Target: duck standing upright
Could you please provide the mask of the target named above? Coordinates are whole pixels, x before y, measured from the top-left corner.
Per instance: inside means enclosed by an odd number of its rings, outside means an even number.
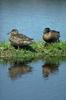
[[[45,28],[43,34],[43,39],[46,43],[59,42],[60,32],[58,31],[52,30],[49,28]]]
[[[20,32],[16,29],[11,29],[13,30],[9,33],[10,35],[10,36],[9,40],[12,46],[17,47],[18,47],[18,48],[23,46],[30,45],[33,41],[32,42],[33,39],[26,36],[26,35],[19,33]]]

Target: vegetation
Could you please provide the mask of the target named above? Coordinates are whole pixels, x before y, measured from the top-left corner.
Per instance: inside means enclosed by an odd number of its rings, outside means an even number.
[[[26,61],[31,61],[33,59],[37,59],[42,58],[46,59],[46,58],[50,59],[50,57],[52,57],[63,58],[61,57],[66,58],[66,40],[64,43],[63,41],[56,43],[48,44],[46,47],[45,44],[43,41],[38,41],[33,43],[29,46],[20,48],[21,49],[15,49],[15,48],[11,46],[9,42],[0,42],[0,58],[2,59],[13,60],[17,60],[25,62]]]

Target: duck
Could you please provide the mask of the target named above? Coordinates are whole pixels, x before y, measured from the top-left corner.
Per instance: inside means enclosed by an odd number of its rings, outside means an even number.
[[[12,46],[19,48],[20,47],[30,45],[33,41],[33,39],[21,33],[18,33],[20,32],[16,29],[12,29],[11,32],[7,33],[10,34],[9,40]]]
[[[59,31],[51,30],[51,29],[47,27],[47,28],[44,29],[43,34],[43,38],[42,36],[43,40],[47,43],[57,42],[61,41],[59,40],[60,36],[60,32]]]

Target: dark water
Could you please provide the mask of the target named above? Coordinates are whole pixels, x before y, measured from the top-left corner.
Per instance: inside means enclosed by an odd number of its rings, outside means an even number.
[[[66,0],[0,0],[0,40],[4,40],[8,39],[8,37],[7,33],[11,31],[11,29],[15,28],[20,29],[18,30],[26,35],[31,37],[35,39],[41,39],[43,30],[45,27],[49,27],[53,29],[55,29],[61,32],[61,38],[62,40],[66,40]]]
[[[54,62],[53,63],[48,61],[49,62],[42,60],[36,60],[38,61],[33,61],[27,64],[22,64],[21,62],[7,63],[0,62],[0,100],[45,100],[43,99],[48,100],[66,100],[66,62],[64,61],[58,62],[60,61]]]

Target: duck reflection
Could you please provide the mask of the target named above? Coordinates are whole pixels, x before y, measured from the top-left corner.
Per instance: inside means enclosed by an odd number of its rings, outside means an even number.
[[[45,63],[42,67],[42,73],[45,78],[49,77],[50,74],[57,72],[59,67],[59,63],[55,63],[45,62]]]
[[[9,75],[11,79],[15,79],[23,75],[24,74],[28,74],[26,73],[32,72],[32,67],[29,66],[25,64],[20,63],[16,63],[16,61],[9,69]]]

